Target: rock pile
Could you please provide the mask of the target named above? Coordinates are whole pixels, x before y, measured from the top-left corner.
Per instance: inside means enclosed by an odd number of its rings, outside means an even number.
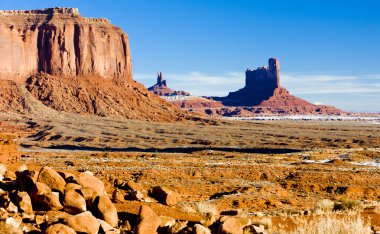
[[[218,217],[214,214],[206,214],[204,219],[198,223],[193,221],[177,220],[171,217],[157,215],[151,207],[142,202],[153,202],[157,200],[163,205],[174,206],[181,200],[181,195],[176,192],[164,187],[156,186],[149,191],[144,190],[143,187],[133,181],[124,182],[119,180],[114,181],[112,197],[105,192],[105,184],[90,172],[82,172],[77,175],[65,172],[59,172],[45,165],[38,172],[25,169],[14,173],[10,172],[5,169],[0,172],[3,179],[0,183],[0,231],[19,233],[44,233],[48,234],[65,233],[87,233],[91,234],[102,233],[112,234],[117,233],[130,233],[147,234],[166,233],[170,234],[181,233],[209,234],[214,233],[222,234],[235,233],[265,233],[264,226],[254,226],[249,218],[232,217],[239,212],[233,212],[228,216],[222,216]],[[126,201],[126,199],[131,200],[142,201],[138,214],[128,219],[119,214],[114,203]]]

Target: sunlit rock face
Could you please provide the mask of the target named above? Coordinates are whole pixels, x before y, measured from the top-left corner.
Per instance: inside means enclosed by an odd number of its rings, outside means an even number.
[[[0,11],[0,79],[9,79],[17,81],[23,81],[30,76],[39,72],[62,76],[78,76],[95,75],[107,78],[116,78],[132,81],[132,64],[129,46],[128,37],[121,29],[113,25],[106,19],[85,18],[80,16],[76,8],[48,8],[50,9],[19,11]]]

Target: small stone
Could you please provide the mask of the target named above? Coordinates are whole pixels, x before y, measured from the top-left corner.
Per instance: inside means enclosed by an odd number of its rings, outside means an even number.
[[[31,214],[33,213],[33,209],[31,199],[27,192],[18,192],[16,195],[16,202],[20,210],[26,213]]]
[[[4,220],[9,217],[9,213],[3,208],[1,208],[0,211],[0,220]]]
[[[110,231],[113,231],[114,229],[114,227],[113,227],[109,224],[103,220],[99,219],[97,219],[100,225],[101,232],[106,233]]]
[[[131,180],[129,180],[126,184],[125,186],[126,188],[127,189],[135,191],[142,191],[144,190],[142,186]]]
[[[35,218],[35,222],[38,226],[39,225],[45,222],[46,220],[45,221],[45,216],[43,215],[36,215]]]
[[[71,190],[79,190],[83,188],[81,185],[74,183],[67,183],[65,187],[65,192]]]
[[[39,210],[46,210],[44,211],[51,210],[61,210],[63,207],[60,202],[59,197],[59,193],[52,192],[49,187],[45,184],[37,181],[31,193],[31,198],[33,202],[38,209]]]
[[[85,172],[81,173],[80,173],[77,179],[78,184],[79,184],[85,188],[90,188],[96,191],[97,195],[103,195],[104,193],[104,183],[100,180],[89,173]]]
[[[18,186],[18,190],[21,191],[25,191],[29,193],[33,188],[36,182],[39,174],[34,171],[25,170],[23,171],[17,171],[16,174],[16,182]]]
[[[54,224],[50,226],[46,229],[45,234],[76,234],[76,233],[71,227],[58,223],[59,224]]]
[[[177,234],[181,232],[181,231],[187,227],[188,221],[177,221],[176,223],[169,228],[168,233],[171,234]]]
[[[220,234],[243,234],[243,228],[239,221],[233,218],[227,218],[220,226],[217,233]]]
[[[177,193],[168,189],[168,188],[163,187],[159,186],[157,186],[152,189],[152,196],[158,200],[162,203],[166,205],[172,206],[179,202],[181,200],[181,196]]]
[[[157,230],[160,225],[161,221],[159,218],[150,207],[144,205],[140,207],[140,210],[138,216],[136,231],[137,234],[156,234]]]
[[[75,175],[69,172],[59,172],[59,173],[61,176],[66,182],[67,183],[72,183],[76,179]]]
[[[121,227],[120,226],[120,231],[125,231],[123,232],[132,231],[131,225],[130,224],[128,220],[127,219]]]
[[[242,210],[238,209],[240,210],[233,210],[223,211],[219,214],[222,215],[233,216],[237,216],[241,214]]]
[[[160,227],[169,227],[173,226],[176,222],[176,220],[174,218],[166,216],[159,216],[160,222]]]
[[[45,219],[44,225],[47,226],[51,225],[58,222],[61,223],[62,223],[63,220],[67,220],[69,218],[73,216],[67,213],[68,212],[60,211],[51,210],[44,213],[44,221]]]
[[[244,228],[244,233],[251,234],[263,234],[265,233],[265,229],[263,225],[258,226],[252,225],[250,225]]]
[[[41,233],[41,230],[36,227],[33,223],[23,223],[22,226],[22,232],[25,233],[31,233],[29,234],[36,233]]]
[[[4,208],[6,208],[7,207],[9,202],[10,202],[9,193],[2,190],[0,192],[0,206]]]
[[[16,175],[15,172],[11,171],[6,171],[5,175],[4,176],[5,179],[11,180],[15,180],[16,179]]]
[[[130,191],[125,197],[126,200],[138,201],[142,201],[144,197],[142,193],[139,191]]]
[[[120,202],[124,202],[125,199],[124,198],[125,194],[124,196],[123,192],[116,188],[113,192],[112,195],[112,201],[116,203]]]
[[[200,224],[195,224],[194,227],[194,234],[211,234],[211,231],[207,228],[203,226]]]
[[[9,201],[7,208],[6,206],[6,210],[10,213],[18,213],[18,208],[14,203],[10,202]]]
[[[208,227],[214,224],[217,218],[216,219],[216,215],[210,212],[207,213],[202,215],[202,218],[200,222],[202,225]]]
[[[114,205],[108,196],[104,195],[100,195],[95,199],[94,204],[95,213],[96,213],[98,217],[102,219],[111,225],[111,226],[116,227],[118,224],[118,216],[116,207]]]
[[[70,190],[65,193],[63,204],[64,206],[64,210],[70,214],[78,214],[83,212],[86,211],[86,202],[83,196],[82,196],[77,192],[74,190]]]
[[[244,227],[252,224],[252,220],[250,218],[246,217],[235,217],[236,220],[239,221],[243,228]]]
[[[60,174],[51,168],[46,166],[40,170],[37,182],[40,182],[45,184],[50,188],[53,190],[56,190],[62,193],[63,195],[65,187],[66,183],[64,179],[59,175]]]
[[[67,221],[68,226],[69,226],[75,231],[80,233],[97,234],[99,230],[100,225],[97,219],[88,211],[82,213],[68,218]]]
[[[6,224],[7,225],[8,225],[13,228],[17,228],[21,225],[22,221],[22,218],[17,216],[12,216],[14,217],[8,217],[5,222]]]

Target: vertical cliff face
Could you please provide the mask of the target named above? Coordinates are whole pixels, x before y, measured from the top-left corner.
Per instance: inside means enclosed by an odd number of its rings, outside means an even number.
[[[53,75],[66,76],[77,76],[96,75],[101,77],[122,79],[132,81],[132,64],[129,46],[128,37],[122,30],[114,26],[106,19],[94,19],[81,17],[76,9],[70,8],[55,8],[50,9],[27,11],[0,11],[0,54],[5,55],[0,57],[0,78],[21,81],[33,74],[43,72]]]
[[[0,110],[26,113],[49,114],[50,108],[58,111],[82,114],[90,114],[102,116],[120,116],[133,119],[140,119],[160,121],[172,121],[183,118],[184,114],[177,108],[149,92],[143,85],[139,84],[132,79],[132,64],[128,36],[119,28],[113,25],[106,19],[85,18],[80,16],[76,8],[51,8],[50,9],[19,11],[0,11]]]
[[[268,67],[260,67],[256,69],[249,69],[245,72],[246,76],[246,83],[245,87],[235,92],[230,92],[226,98],[223,98],[225,104],[230,105],[247,105],[251,106],[258,105],[263,101],[268,99],[275,94],[275,90],[280,88],[280,69],[279,60],[276,58],[270,58],[268,61]]]

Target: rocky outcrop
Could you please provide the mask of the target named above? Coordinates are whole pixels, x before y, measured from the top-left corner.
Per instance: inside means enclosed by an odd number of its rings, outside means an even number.
[[[22,11],[0,11],[0,53],[8,56],[0,56],[0,79],[22,80],[38,72],[43,72],[53,75],[63,76],[96,75],[108,78],[116,78],[132,80],[132,65],[128,37],[121,29],[112,25],[107,19],[88,19],[80,16],[76,8],[51,8],[49,9]]]
[[[245,73],[246,74],[245,87],[239,90],[234,92],[230,92],[228,96],[223,98],[217,98],[220,100],[226,105],[235,106],[253,106],[260,105],[263,101],[267,100],[275,94],[276,90],[280,88],[280,69],[279,60],[276,58],[270,58],[268,62],[268,67],[263,66],[256,69],[247,69]]]
[[[332,106],[320,105],[315,105],[302,99],[292,95],[283,87],[280,84],[280,66],[278,58],[270,58],[268,62],[268,67],[263,66],[256,69],[247,69],[245,73],[246,77],[245,87],[235,92],[230,92],[228,96],[224,97],[209,97],[208,101],[197,99],[193,99],[173,100],[173,104],[186,110],[200,114],[204,114],[212,116],[243,117],[250,117],[258,115],[291,115],[295,114],[300,115],[318,114],[339,115],[347,113]]]
[[[163,74],[162,72],[158,72],[157,75],[157,83],[148,89],[148,90],[157,95],[162,96],[188,96],[191,95],[187,92],[183,91],[175,91],[171,89],[167,86],[167,81],[163,79]]]
[[[51,116],[55,111],[103,116],[119,116],[127,118],[160,121],[173,121],[184,118],[184,114],[177,108],[152,94],[142,85],[134,81],[132,77],[132,64],[128,36],[119,28],[113,25],[107,19],[85,18],[81,16],[76,8],[51,8],[39,10],[11,11],[0,11],[0,54],[5,55],[0,57],[0,82],[2,91],[0,95],[0,110],[11,112],[28,113]]]

